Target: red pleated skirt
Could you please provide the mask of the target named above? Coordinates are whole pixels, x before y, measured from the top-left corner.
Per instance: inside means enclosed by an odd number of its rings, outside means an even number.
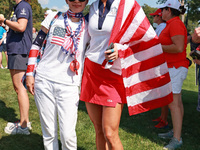
[[[87,58],[86,57],[84,65],[84,69],[82,78],[81,89],[80,100],[83,101],[91,103],[100,105],[105,106],[115,107],[117,103],[127,103],[126,101],[125,90],[122,77],[121,75],[118,75],[112,72],[108,69],[105,69],[100,65],[91,61]]]

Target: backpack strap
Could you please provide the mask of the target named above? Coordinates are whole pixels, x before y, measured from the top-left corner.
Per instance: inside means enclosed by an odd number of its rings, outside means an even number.
[[[55,21],[59,18],[60,15],[62,15],[62,13],[60,10],[54,17],[51,21],[50,24],[49,28],[46,39],[44,40],[42,48],[40,50],[40,55],[43,55],[44,50],[46,46],[46,40],[49,36],[49,32],[51,27]],[[39,62],[39,61],[38,60],[38,62]]]
[[[50,29],[54,22],[58,19],[61,14],[62,16],[62,12],[59,11],[54,17],[50,23],[49,30],[50,32]],[[49,33],[49,31],[47,34],[47,38]]]

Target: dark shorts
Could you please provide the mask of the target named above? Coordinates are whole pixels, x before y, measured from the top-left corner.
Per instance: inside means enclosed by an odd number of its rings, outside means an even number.
[[[24,70],[28,69],[27,68],[28,59],[28,55],[24,54],[10,54],[12,55],[8,55],[8,69]]]
[[[0,46],[0,52],[5,51],[3,52],[7,51],[6,44],[2,43]]]

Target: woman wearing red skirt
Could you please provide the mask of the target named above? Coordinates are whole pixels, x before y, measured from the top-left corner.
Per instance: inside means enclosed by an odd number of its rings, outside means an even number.
[[[158,71],[161,67],[155,69],[160,73],[152,76],[143,75],[152,69],[151,68],[156,66],[158,61],[151,61],[150,57],[158,56],[162,56],[162,50],[155,32],[151,26],[142,9],[135,0],[96,0],[90,7],[88,31],[91,37],[89,49],[86,50],[84,68],[82,80],[80,100],[84,101],[90,118],[94,125],[96,133],[96,144],[97,150],[113,149],[118,150],[122,150],[123,147],[119,137],[118,132],[122,110],[125,103],[129,103],[129,112],[133,112],[130,115],[143,112],[158,107],[169,104],[170,100],[160,102],[157,101],[161,100],[158,96],[162,95],[162,97],[168,99],[172,96],[169,87],[161,92],[159,88],[155,90],[160,93],[150,92],[149,85],[151,85],[145,81],[153,81],[146,78],[152,78],[156,77],[157,81],[153,82],[154,86],[159,81],[166,79],[165,73],[168,75],[167,66],[164,61],[164,57],[159,57],[162,61],[159,65],[163,64],[164,71],[162,73],[162,78],[159,78],[161,72]],[[145,61],[149,65],[143,65],[142,61]],[[152,99],[156,99],[157,103],[155,105]],[[114,43],[113,46],[109,47],[110,43]],[[152,54],[151,56],[149,55],[145,55],[145,53]],[[152,108],[147,107],[150,103]],[[171,82],[169,80],[163,84]],[[147,44],[141,44],[149,41]],[[137,72],[143,70],[143,73]],[[167,84],[164,88],[169,86]],[[136,101],[132,101],[133,98]],[[146,92],[141,92],[143,90]]]

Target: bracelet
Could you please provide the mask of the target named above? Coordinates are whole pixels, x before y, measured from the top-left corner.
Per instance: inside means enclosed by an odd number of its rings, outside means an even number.
[[[8,19],[4,19],[4,23],[6,26],[6,20]]]

